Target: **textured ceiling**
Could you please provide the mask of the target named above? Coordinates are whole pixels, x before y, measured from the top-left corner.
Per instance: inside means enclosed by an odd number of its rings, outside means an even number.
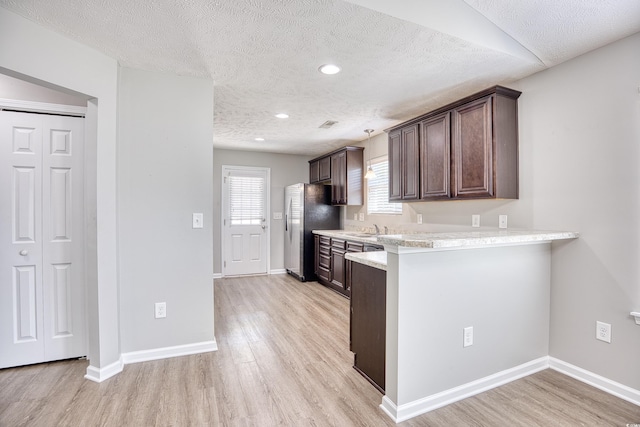
[[[536,0],[515,2],[511,0],[355,0],[351,1],[329,0],[0,0],[0,5],[117,59],[122,66],[214,79],[214,143],[215,147],[316,155],[367,137],[363,130],[370,127],[379,133],[385,128],[446,103],[498,83],[506,84],[611,42],[640,31],[640,0]],[[340,64],[342,73],[325,77],[316,70],[324,63]],[[339,122],[329,130],[318,127],[328,119]],[[280,111],[291,115],[283,121],[273,116]],[[266,138],[262,143],[253,140],[257,137]]]

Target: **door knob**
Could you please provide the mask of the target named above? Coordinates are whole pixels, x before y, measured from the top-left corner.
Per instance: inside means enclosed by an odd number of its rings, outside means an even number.
[[[19,255],[24,256],[28,255],[28,251],[24,249],[20,251],[19,254]]]

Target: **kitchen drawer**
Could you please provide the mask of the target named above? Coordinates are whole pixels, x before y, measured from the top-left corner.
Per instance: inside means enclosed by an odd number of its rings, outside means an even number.
[[[347,241],[347,246],[346,248],[348,252],[363,252],[364,246],[364,244],[357,242]]]
[[[317,273],[316,273],[319,278],[323,279],[328,282],[329,280],[330,282],[330,271],[328,268],[320,267],[319,266]]]
[[[330,256],[330,246],[319,246],[318,250],[320,255],[326,255],[327,257]]]
[[[323,268],[330,269],[330,257],[327,253],[327,255],[320,253],[318,260],[318,265]]]
[[[346,248],[346,241],[342,239],[338,239],[332,238],[331,240],[331,244],[332,248],[345,250]]]
[[[321,246],[325,245],[326,246],[330,246],[331,244],[331,238],[326,236],[321,236],[320,235],[319,240]]]

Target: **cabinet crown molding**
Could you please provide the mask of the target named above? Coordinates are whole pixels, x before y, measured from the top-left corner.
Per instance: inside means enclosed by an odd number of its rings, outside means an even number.
[[[518,99],[522,92],[502,86],[497,85],[486,89],[431,111],[384,130],[389,133],[409,125],[420,122],[425,119],[445,112],[451,110],[468,103],[492,94],[502,95],[514,99]]]

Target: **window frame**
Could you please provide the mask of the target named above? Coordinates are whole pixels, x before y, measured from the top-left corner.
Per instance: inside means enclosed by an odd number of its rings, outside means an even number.
[[[369,160],[367,163],[367,167],[371,166],[376,173],[377,177],[373,179],[367,179],[367,215],[403,215],[403,203],[391,203],[388,201],[389,183],[389,173],[388,156],[384,155]],[[376,192],[380,192],[380,195],[376,194],[378,201],[374,203],[371,202],[371,188],[374,187]],[[386,174],[386,179],[383,183],[379,181],[383,178],[379,174]],[[387,167],[381,168],[375,166],[380,165],[381,163],[385,163]],[[385,209],[378,210],[381,205]],[[386,195],[386,198],[379,196]],[[371,210],[376,207],[375,211]]]

